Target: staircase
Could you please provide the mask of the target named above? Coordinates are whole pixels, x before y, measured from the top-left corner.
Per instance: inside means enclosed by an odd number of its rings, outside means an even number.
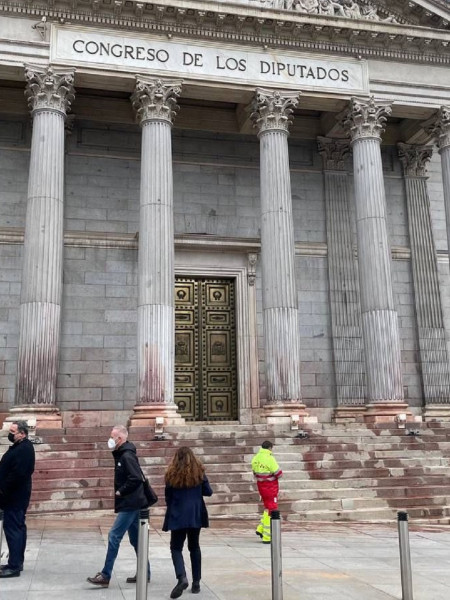
[[[410,436],[397,427],[323,424],[308,430],[308,439],[298,439],[296,433],[262,425],[249,426],[233,424],[200,425],[166,428],[166,440],[155,442],[153,430],[138,428],[130,431],[130,440],[136,445],[141,464],[161,499],[151,514],[156,516],[164,514],[164,471],[176,448],[184,444],[192,447],[203,462],[215,493],[207,502],[211,518],[255,518],[259,510],[259,498],[250,468],[251,458],[266,438],[275,443],[274,453],[284,473],[281,483],[280,510],[287,521],[387,520],[395,518],[397,510],[407,510],[411,518],[450,521],[450,425],[434,423],[413,425],[419,436]],[[113,507],[113,460],[106,444],[111,427],[38,432],[43,443],[35,445],[37,459],[30,513],[79,517],[105,510],[110,514]]]

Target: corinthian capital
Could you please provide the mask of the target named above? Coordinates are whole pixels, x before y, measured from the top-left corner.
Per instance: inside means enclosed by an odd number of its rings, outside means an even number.
[[[345,171],[345,158],[350,152],[350,145],[348,140],[337,139],[322,137],[317,137],[319,154],[321,154],[323,161],[324,170],[341,171]]]
[[[65,115],[70,111],[71,105],[74,99],[75,92],[73,84],[74,80],[74,71],[69,71],[50,67],[44,68],[39,66],[27,65],[25,69],[26,86],[25,93],[31,112],[33,113],[39,110],[54,110],[62,113]]]
[[[427,166],[432,156],[433,150],[433,146],[419,145],[410,145],[402,143],[397,144],[399,154],[399,158],[403,166],[405,177],[426,177],[427,173]]]
[[[270,90],[259,88],[256,91],[252,106],[252,111],[251,118],[255,127],[258,129],[259,134],[269,130],[279,130],[287,132],[292,121],[292,116],[293,110],[298,104],[301,93],[294,91],[286,91]]]
[[[132,105],[136,113],[137,121],[141,124],[149,120],[161,120],[166,121],[172,124],[178,108],[177,99],[181,92],[181,81],[172,81],[156,79],[143,76],[136,76],[136,87],[134,92],[131,97]]]
[[[364,99],[354,97],[351,99],[349,108],[344,114],[341,120],[341,124],[348,133],[353,141],[363,138],[376,138],[380,140],[385,128],[387,118],[391,113],[391,104],[387,102],[375,102],[374,98]]]
[[[450,146],[450,106],[442,106],[436,115],[429,120],[424,126],[426,132],[433,136],[440,150]]]

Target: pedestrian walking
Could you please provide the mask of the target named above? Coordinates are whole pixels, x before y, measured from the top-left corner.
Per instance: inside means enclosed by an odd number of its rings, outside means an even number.
[[[196,594],[200,592],[201,568],[201,551],[199,543],[200,529],[209,526],[208,514],[203,497],[213,495],[213,493],[202,465],[189,447],[180,447],[176,452],[165,474],[165,488],[166,512],[163,525],[163,531],[171,531],[170,547],[177,583],[171,592],[170,599],[179,598],[188,586],[188,582],[182,553],[184,544],[187,536],[192,572],[192,593]]]
[[[149,506],[144,493],[142,472],[134,444],[128,441],[128,429],[121,425],[115,425],[112,430],[108,442],[108,447],[112,452],[115,464],[114,481],[114,507],[117,514],[115,521],[108,535],[108,546],[103,570],[92,577],[88,577],[87,581],[95,586],[108,588],[114,565],[123,537],[127,531],[129,540],[137,555],[138,545],[139,521],[140,510]],[[136,574],[126,579],[127,583],[136,583]],[[148,581],[150,581],[150,565],[148,561]]]
[[[270,517],[271,511],[278,509],[279,479],[282,475],[282,471],[279,467],[272,453],[273,444],[269,441],[264,441],[260,450],[252,459],[252,469],[257,482],[257,487],[263,503],[264,509],[260,523],[256,529],[256,534],[262,539],[263,543],[269,544],[271,542],[270,523]]]
[[[27,540],[26,514],[30,500],[32,488],[32,476],[35,466],[35,453],[33,445],[28,438],[28,427],[26,421],[19,420],[11,423],[9,428],[8,439],[12,444],[3,456],[0,462],[0,509],[4,511],[3,526],[9,552],[8,563],[0,568],[0,578],[19,577],[23,569],[25,552]]]

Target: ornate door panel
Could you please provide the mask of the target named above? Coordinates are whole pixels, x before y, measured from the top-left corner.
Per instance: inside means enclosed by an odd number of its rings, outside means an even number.
[[[188,420],[237,420],[237,391],[234,281],[221,279],[176,278],[175,289],[175,327],[175,399],[180,413]]]

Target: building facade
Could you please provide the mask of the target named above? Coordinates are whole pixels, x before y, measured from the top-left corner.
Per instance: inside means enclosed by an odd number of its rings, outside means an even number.
[[[21,0],[0,3],[0,411],[4,419],[35,417],[41,427],[111,423],[126,418],[134,425],[199,421],[254,423],[283,420],[395,420],[401,413],[412,419],[448,419],[450,415],[450,286],[448,248],[450,230],[450,7],[445,0],[388,1],[318,0],[169,1],[162,3],[113,0]]]

